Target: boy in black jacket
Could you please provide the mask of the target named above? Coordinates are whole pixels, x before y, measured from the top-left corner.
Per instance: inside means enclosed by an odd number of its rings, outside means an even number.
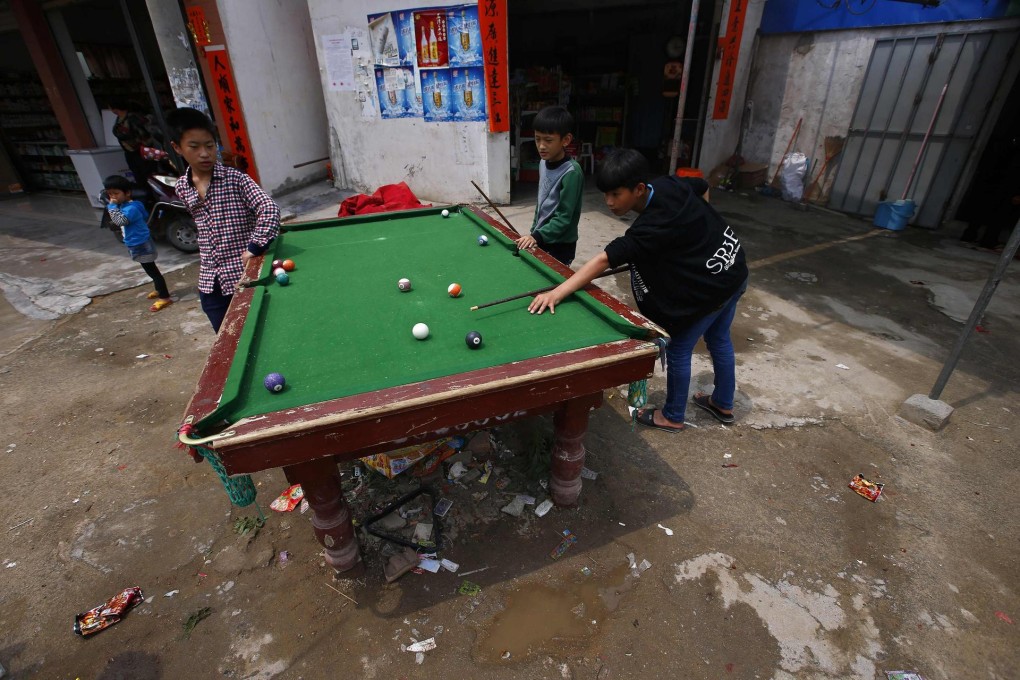
[[[529,307],[530,313],[553,312],[556,305],[608,268],[630,263],[632,288],[639,310],[669,333],[666,403],[660,411],[651,407],[637,412],[638,423],[670,432],[683,431],[693,348],[703,336],[712,358],[716,382],[712,395],[697,393],[692,400],[722,423],[732,423],[735,386],[735,356],[729,332],[738,300],[747,288],[748,272],[743,247],[723,218],[701,197],[709,189],[705,180],[664,177],[648,182],[648,164],[639,152],[623,148],[610,155],[598,166],[597,183],[610,210],[619,217],[632,210],[640,214],[628,230],[553,291],[536,296]]]

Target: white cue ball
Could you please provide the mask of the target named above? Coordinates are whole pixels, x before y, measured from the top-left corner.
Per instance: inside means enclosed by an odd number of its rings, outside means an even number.
[[[272,271],[273,275],[274,277],[287,272],[282,267],[278,267]]]
[[[418,323],[413,326],[412,332],[413,336],[417,339],[422,340],[426,339],[429,335],[429,327],[424,323]]]
[[[447,218],[448,218],[450,214],[449,210],[445,209],[441,212],[442,217]]]

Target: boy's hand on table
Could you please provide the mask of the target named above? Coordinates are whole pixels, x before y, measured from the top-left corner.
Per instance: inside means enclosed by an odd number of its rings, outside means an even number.
[[[548,308],[551,314],[555,314],[555,306],[561,302],[569,293],[561,291],[562,285],[553,290],[536,296],[529,305],[528,309],[531,314],[541,314],[544,310]]]
[[[529,234],[522,237],[516,241],[516,244],[519,249],[529,249],[533,248],[537,246],[537,242],[535,238]]]
[[[246,267],[251,258],[255,256],[248,250],[246,249],[242,251],[241,256],[242,266]]]

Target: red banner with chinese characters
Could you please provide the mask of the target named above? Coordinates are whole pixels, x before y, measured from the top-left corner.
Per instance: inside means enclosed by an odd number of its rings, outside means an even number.
[[[730,10],[726,25],[726,31],[725,36],[719,39],[719,52],[721,56],[719,79],[717,85],[713,115],[713,119],[719,120],[728,118],[730,106],[732,100],[736,70],[740,49],[740,45],[746,16],[747,0],[730,0]]]
[[[479,0],[478,9],[485,65],[486,94],[488,99],[490,132],[507,132],[510,128],[509,97],[508,86],[509,79],[508,66],[507,21],[507,0]]]
[[[246,173],[259,183],[259,178],[236,88],[228,54],[225,47],[207,48],[205,53],[222,119],[223,125],[226,129],[227,139],[223,140],[234,156],[234,167]]]

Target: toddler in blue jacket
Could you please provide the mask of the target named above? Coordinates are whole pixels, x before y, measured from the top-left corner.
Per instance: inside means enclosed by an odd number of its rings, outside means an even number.
[[[112,222],[121,229],[124,243],[134,261],[138,262],[153,281],[155,290],[148,294],[148,298],[155,300],[149,310],[155,312],[173,304],[165,280],[155,263],[157,251],[147,224],[148,212],[142,203],[133,199],[131,195],[132,185],[128,179],[120,175],[111,175],[103,181],[109,201],[107,207]]]

